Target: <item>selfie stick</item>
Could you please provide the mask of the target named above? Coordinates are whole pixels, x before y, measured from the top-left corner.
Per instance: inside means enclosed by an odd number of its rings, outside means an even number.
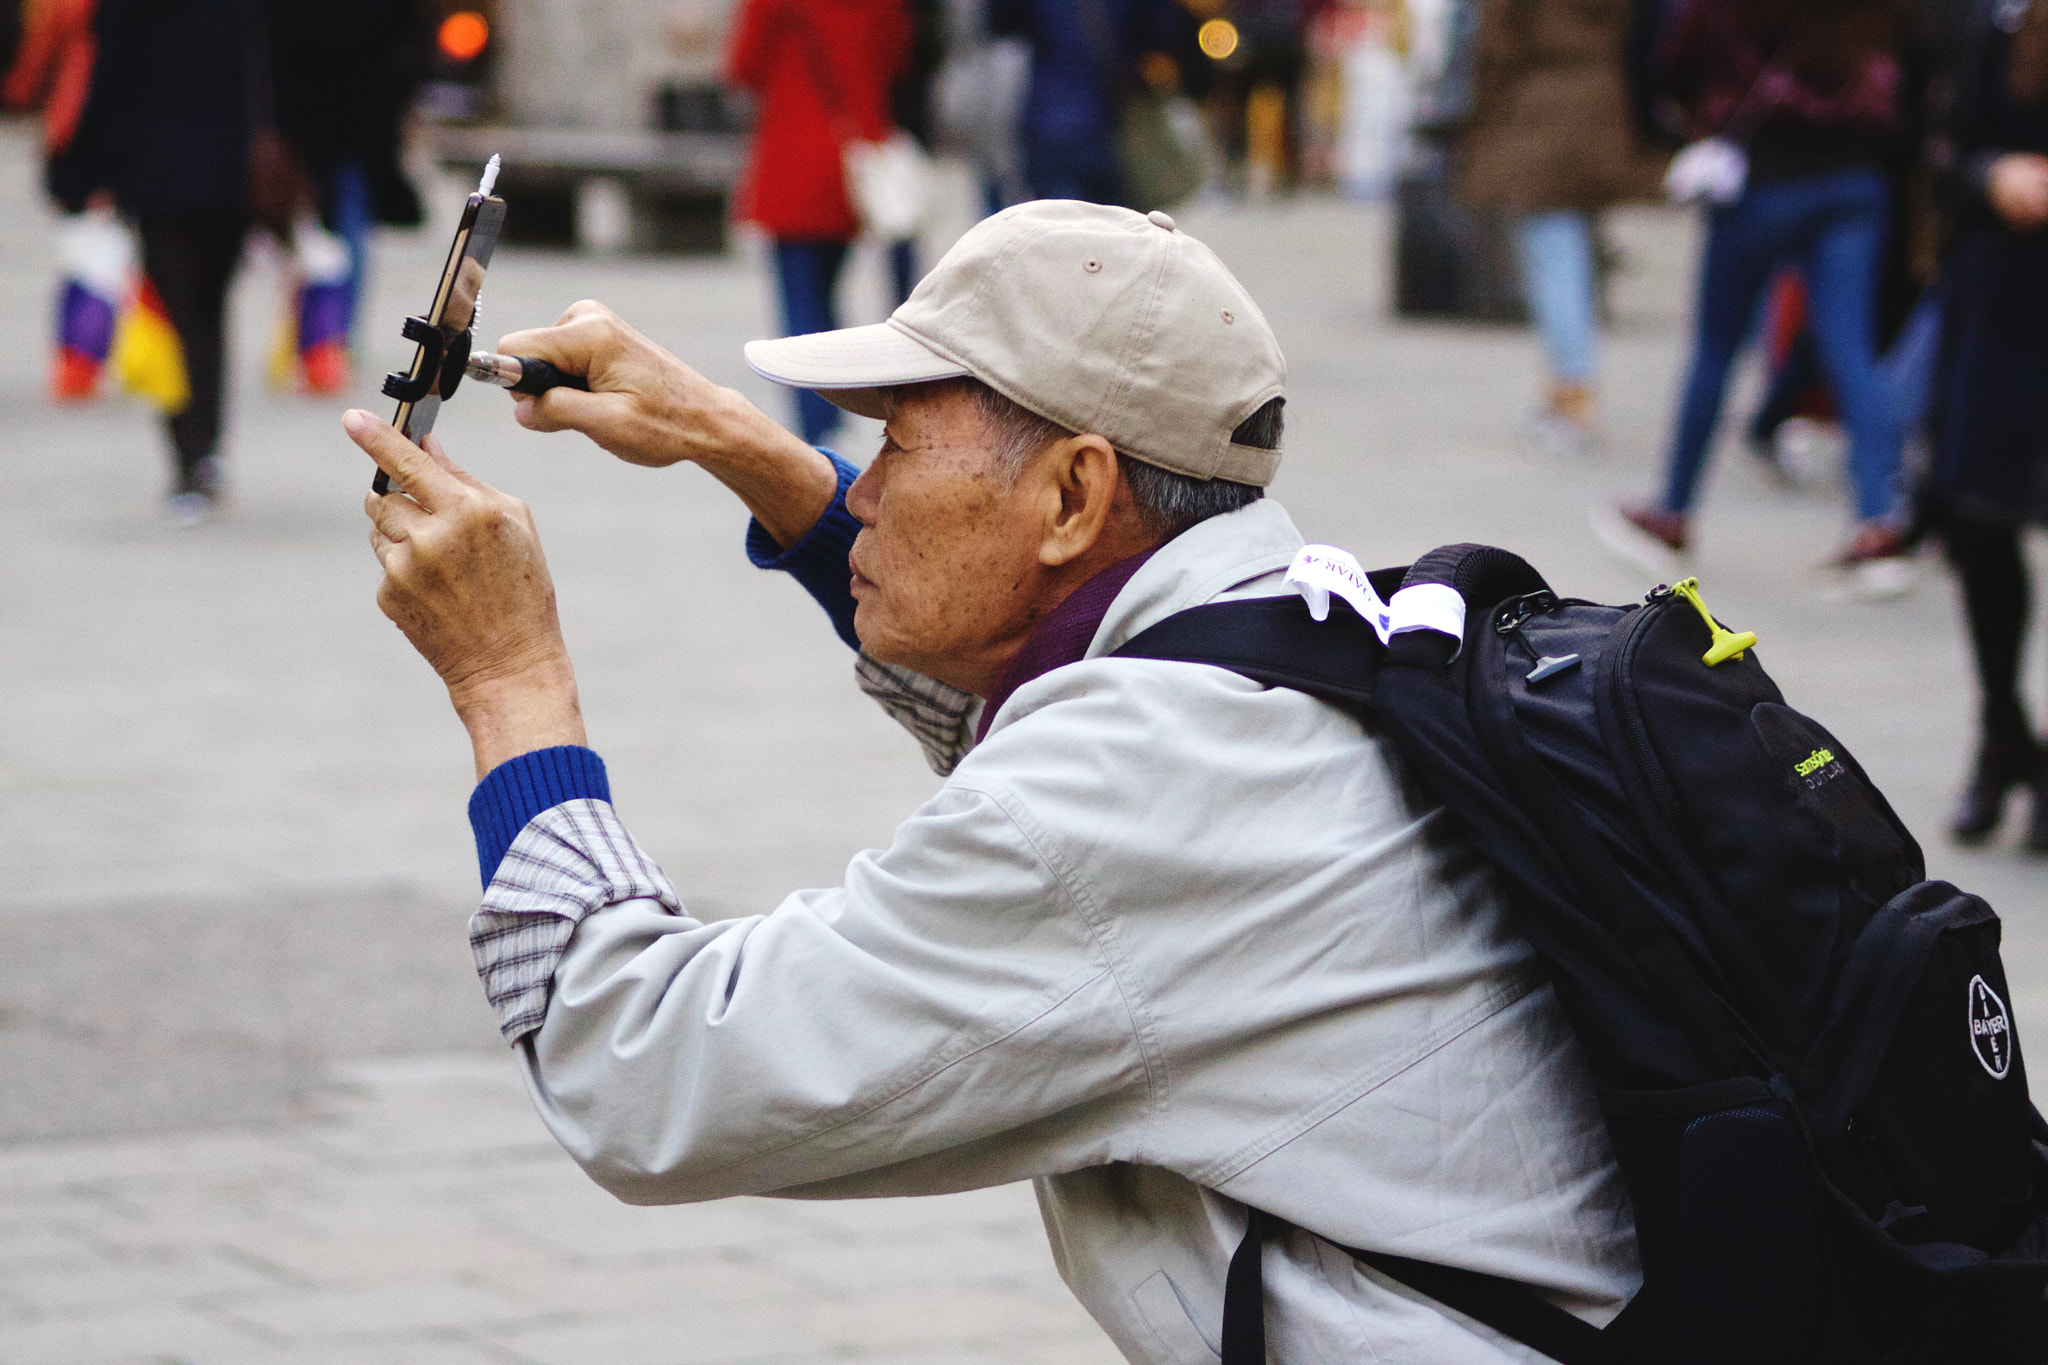
[[[464,371],[469,378],[519,394],[536,395],[556,386],[588,391],[588,383],[583,377],[567,373],[544,360],[485,352],[470,352]]]
[[[385,376],[382,392],[401,403],[393,421],[409,439],[422,440],[431,429],[440,404],[452,397],[464,376],[530,396],[558,386],[588,391],[587,381],[541,360],[471,351],[481,276],[497,243],[505,215],[504,201],[492,195],[502,167],[499,155],[490,156],[475,192],[468,197],[433,306],[425,316],[406,317],[401,333],[418,347],[411,367]],[[380,495],[390,491],[390,477],[380,470],[373,481],[373,491]]]

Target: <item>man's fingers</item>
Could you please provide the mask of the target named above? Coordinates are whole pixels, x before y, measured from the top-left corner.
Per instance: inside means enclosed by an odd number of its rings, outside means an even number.
[[[597,393],[559,387],[535,396],[517,396],[515,419],[526,429],[543,432],[573,430],[588,433],[613,430],[632,416],[633,404],[629,395],[617,393]]]
[[[366,498],[366,512],[372,524],[374,534],[393,542],[407,541],[430,518],[430,514],[407,497],[399,494],[380,495],[372,494]]]
[[[586,300],[571,306],[552,327],[521,330],[501,336],[497,344],[498,353],[545,360],[568,373],[588,376],[599,350],[606,347],[613,330],[614,315],[601,304]]]
[[[634,347],[638,335],[604,305],[588,300],[573,305],[553,327],[516,331],[500,337],[496,348],[501,354],[547,361],[563,372],[584,378],[595,387],[604,387],[605,372]]]
[[[395,560],[403,548],[404,542],[392,539],[373,526],[369,538],[373,553],[389,577],[399,571]]]
[[[473,489],[483,489],[485,485],[464,469],[454,464],[436,435],[428,434],[422,444],[422,449],[442,468]]]
[[[351,439],[423,507],[430,512],[445,504],[461,487],[460,481],[389,424],[362,410],[350,410],[343,415],[343,424]]]

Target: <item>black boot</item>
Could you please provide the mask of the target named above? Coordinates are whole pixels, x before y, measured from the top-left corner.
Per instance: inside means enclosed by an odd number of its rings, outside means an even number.
[[[2042,801],[2042,754],[2031,737],[2022,733],[2013,737],[1986,738],[1979,750],[1974,776],[1962,795],[1949,824],[1952,841],[1965,846],[1983,843],[1998,827],[2010,789],[2028,782],[2036,783],[2037,797],[2030,840],[2042,838],[2044,850],[2048,850],[2048,804]]]

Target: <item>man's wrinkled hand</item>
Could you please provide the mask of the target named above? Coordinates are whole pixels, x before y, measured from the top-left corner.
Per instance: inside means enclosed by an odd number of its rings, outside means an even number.
[[[535,397],[519,397],[515,412],[520,424],[538,431],[577,430],[628,463],[658,467],[691,460],[737,493],[768,533],[784,548],[798,543],[833,501],[839,481],[831,462],[771,419],[737,391],[714,384],[596,302],[584,301],[571,306],[554,327],[511,333],[497,343],[501,353],[537,358],[587,379],[588,393],[560,386]]]
[[[545,360],[565,371],[586,377],[590,392],[558,387],[536,396],[516,395],[515,417],[526,428],[546,432],[575,429],[627,463],[656,467],[722,455],[731,442],[733,423],[753,409],[741,395],[707,380],[668,351],[648,339],[599,302],[585,300],[572,305],[553,327],[510,333],[498,342],[499,352]]]
[[[368,412],[350,411],[343,419],[350,436],[395,482],[394,492],[367,498],[371,545],[385,572],[376,602],[440,676],[477,749],[479,775],[516,754],[556,744],[584,742],[572,671],[561,635],[552,583],[530,511],[523,502],[483,484],[453,464],[431,436],[423,449]]]

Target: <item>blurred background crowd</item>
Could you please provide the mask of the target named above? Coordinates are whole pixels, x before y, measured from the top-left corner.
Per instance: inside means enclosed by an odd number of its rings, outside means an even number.
[[[375,230],[423,220],[408,164],[476,165],[502,151],[515,237],[596,252],[722,249],[732,221],[764,234],[786,332],[833,329],[848,254],[863,237],[885,252],[895,299],[917,283],[941,164],[966,172],[979,212],[1036,197],[1073,197],[1149,210],[1315,194],[1393,204],[1392,298],[1403,314],[1531,324],[1549,373],[1526,436],[1547,459],[1588,456],[1602,441],[1599,341],[1609,279],[1626,265],[1601,230],[1604,210],[1667,198],[1694,204],[1704,219],[1689,367],[1672,401],[1663,480],[1642,499],[1594,509],[1592,530],[1621,555],[1675,575],[1692,543],[1694,505],[1739,353],[1760,351],[1769,381],[1743,426],[1744,444],[1774,479],[1841,478],[1850,513],[1831,561],[1874,600],[1910,591],[1921,546],[1940,546],[1958,575],[1980,683],[1980,744],[1950,826],[1959,842],[1987,838],[2013,789],[2036,788],[2030,848],[2048,852],[2048,773],[2018,686],[2031,589],[2021,534],[2041,513],[2048,374],[2048,0],[621,0],[603,7],[505,0],[29,0],[12,8],[5,101],[42,119],[47,192],[62,214],[48,386],[62,403],[125,387],[161,407],[172,469],[167,515],[201,524],[221,499],[226,296],[241,263],[268,256],[283,279],[268,377],[277,386],[334,395],[353,383],[363,283]],[[792,422],[812,442],[831,440],[839,410],[803,393]],[[1814,458],[1832,440],[1846,452],[1837,466]]]

